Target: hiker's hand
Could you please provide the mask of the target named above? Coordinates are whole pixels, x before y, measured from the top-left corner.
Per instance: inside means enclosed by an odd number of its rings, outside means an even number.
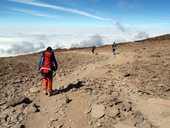
[[[38,73],[42,72],[40,71],[42,70],[37,70]]]

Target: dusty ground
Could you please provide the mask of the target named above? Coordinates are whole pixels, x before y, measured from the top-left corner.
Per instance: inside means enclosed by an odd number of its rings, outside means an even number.
[[[38,58],[40,54],[29,55],[16,57],[2,58],[0,60],[0,127],[3,128],[71,128],[151,128],[169,128],[170,124],[170,35],[133,43],[118,45],[116,55],[112,55],[111,46],[105,46],[97,49],[95,54],[91,54],[90,49],[76,49],[65,51],[55,52],[59,65],[59,70],[53,81],[54,88],[56,91],[53,96],[49,97],[42,94],[41,87],[41,77],[37,72],[36,68]]]

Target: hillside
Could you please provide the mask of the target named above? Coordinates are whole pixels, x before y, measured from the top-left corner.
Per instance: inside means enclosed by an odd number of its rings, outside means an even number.
[[[115,56],[112,53],[110,44],[96,49],[95,54],[92,54],[90,48],[64,50],[58,51],[56,49],[55,54],[59,64],[59,70],[53,81],[53,88],[57,91],[51,98],[42,93],[42,80],[41,76],[37,71],[37,61],[41,53],[38,53],[30,55],[25,55],[14,57],[0,58],[0,128],[169,128],[170,124],[170,42],[170,35],[167,35],[145,40],[123,44],[119,44]]]

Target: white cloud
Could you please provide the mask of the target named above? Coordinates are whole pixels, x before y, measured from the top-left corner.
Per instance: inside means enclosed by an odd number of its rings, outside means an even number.
[[[1,48],[0,50],[0,54],[4,54],[5,52],[5,50]]]
[[[22,9],[10,8],[10,9],[15,11],[21,13],[32,15],[43,17],[53,18],[56,19],[61,19],[55,15],[48,14],[37,11],[31,10]]]
[[[127,35],[131,37],[131,40],[137,40],[149,38],[149,34],[147,33],[146,32],[146,31],[139,30],[133,27],[128,26],[128,27],[123,24],[119,22],[115,22],[117,23],[115,24],[119,31],[123,33],[121,34],[123,34]]]
[[[117,20],[116,24],[117,28],[121,31],[124,32],[128,32],[129,28],[125,26],[119,22]]]
[[[78,46],[80,47],[96,45],[97,46],[108,43],[108,41],[113,40],[113,39],[112,35],[109,35],[107,34],[103,36],[90,34],[57,34],[53,33],[49,34],[24,34],[20,33],[10,34],[5,35],[4,33],[2,34],[0,34],[0,52],[0,56],[9,55],[7,56],[16,55],[31,53],[36,52],[40,50],[44,50],[44,48],[50,46],[53,48],[69,48],[74,46]],[[11,38],[12,38],[12,40],[8,40]],[[5,41],[7,43],[2,43]],[[1,40],[2,39],[3,37],[3,40]]]
[[[90,13],[83,11],[77,9],[71,8],[60,6],[48,4],[46,3],[38,2],[31,0],[32,1],[28,0],[7,0],[9,1],[19,3],[30,5],[35,6],[48,8],[50,9],[62,11],[76,14],[87,17],[99,20],[108,21],[112,21],[112,19],[102,17],[94,15]]]
[[[32,53],[36,52],[45,48],[45,45],[41,42],[35,45],[34,43],[30,42],[23,41],[22,43],[18,44],[12,44],[11,47],[5,50],[1,48],[0,51],[1,54],[4,55],[2,54],[9,55],[16,55],[25,54]]]
[[[89,39],[84,40],[78,43],[76,43],[72,44],[72,47],[90,47],[94,45],[95,46],[99,46],[103,45],[104,41],[102,37],[103,36],[97,35],[92,35],[94,36],[90,36]]]
[[[144,39],[149,38],[149,34],[144,31],[138,31],[137,36],[136,34],[135,39],[139,40],[140,39]]]
[[[163,29],[157,28],[136,26],[136,27],[125,24],[120,23],[122,22],[118,22],[114,24],[115,25],[104,27],[86,27],[88,26],[80,27],[74,27],[74,30],[71,26],[70,28],[66,27],[52,28],[42,29],[34,31],[30,31],[26,32],[25,31],[17,32],[10,32],[12,33],[0,31],[0,56],[2,56],[6,55],[6,56],[18,54],[25,54],[25,50],[27,54],[29,52],[36,52],[40,47],[40,42],[42,42],[43,43],[45,47],[51,46],[53,48],[68,48],[78,46],[84,47],[85,46],[99,45],[110,44],[114,41],[117,43],[118,42],[125,42],[137,40],[147,38],[150,36],[154,36],[162,34],[165,34],[165,30],[169,33],[169,28]],[[28,47],[28,49],[22,49],[23,46]],[[18,50],[16,49],[21,47],[22,50]],[[19,51],[15,53],[15,50]],[[8,53],[7,55],[7,51],[8,49]],[[24,44],[29,43],[26,45]]]

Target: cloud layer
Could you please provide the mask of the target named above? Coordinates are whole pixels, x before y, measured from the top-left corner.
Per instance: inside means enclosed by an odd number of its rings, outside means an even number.
[[[116,43],[120,42],[124,42],[138,40],[148,38],[150,35],[144,30],[127,25],[120,23],[122,22],[117,22],[111,26],[105,27],[95,27],[89,28],[91,27],[68,29],[70,28],[64,29],[56,28],[54,29],[58,31],[57,32],[53,31],[51,32],[46,29],[38,32],[18,32],[8,33],[0,32],[0,56],[4,56],[15,55],[31,53],[36,52],[40,50],[44,50],[46,47],[50,46],[54,48],[60,48],[81,47],[90,47],[94,45],[96,46],[100,46],[106,44],[111,44],[114,40]]]
[[[23,54],[24,52],[24,54],[36,52],[46,47],[45,46],[41,41],[39,44],[39,46],[34,46],[34,44],[30,42],[23,42],[20,44],[16,44],[12,45],[10,49],[8,49],[5,51],[9,54]]]
[[[94,36],[90,36],[89,39],[84,40],[79,43],[73,44],[72,43],[72,47],[90,47],[94,45],[95,46],[99,46],[103,45],[104,41],[102,37],[103,36],[97,35],[92,35]]]
[[[25,42],[25,41],[19,44],[15,44],[11,45],[12,46],[8,49],[4,50],[5,49],[0,49],[0,53],[3,54],[12,55],[16,55],[25,54],[32,53],[36,52],[45,48],[45,45],[41,42],[37,44],[36,45],[35,47],[34,43],[29,42]]]

